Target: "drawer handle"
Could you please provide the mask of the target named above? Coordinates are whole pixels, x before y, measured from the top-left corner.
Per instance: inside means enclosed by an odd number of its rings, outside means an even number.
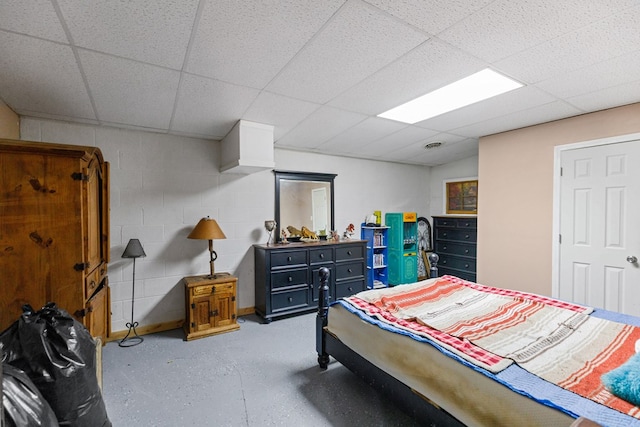
[[[447,261],[445,260],[440,262],[443,264],[447,264]]]
[[[324,254],[322,252],[319,256],[320,259],[323,259],[324,258]]]
[[[443,232],[443,237],[447,237],[447,233],[445,232]]]
[[[348,287],[348,290],[351,292],[353,292],[353,288],[352,287]]]
[[[348,271],[348,273],[352,273],[352,269],[350,268],[346,271]]]
[[[469,268],[469,264],[465,264],[464,268],[465,266],[465,268]]]
[[[469,253],[469,250],[467,249],[465,249],[464,253],[467,254]]]
[[[446,251],[447,250],[447,246],[443,246],[443,251]]]
[[[293,279],[290,275],[288,278],[288,282],[292,282],[293,280]]]
[[[96,283],[93,279],[90,284],[90,289],[92,289],[96,287]]]
[[[292,257],[290,255],[287,259],[288,262],[291,262],[292,261]]]
[[[470,237],[471,236],[467,234],[466,236],[465,234],[465,239],[469,239]]]
[[[347,253],[350,257],[352,255],[352,251],[350,250],[348,250]]]
[[[293,302],[293,298],[292,297],[288,297],[288,302]]]

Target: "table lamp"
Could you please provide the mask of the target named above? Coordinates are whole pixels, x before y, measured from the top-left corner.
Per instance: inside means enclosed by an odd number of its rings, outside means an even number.
[[[208,240],[209,244],[210,260],[210,274],[211,278],[215,278],[214,269],[214,262],[217,258],[217,254],[213,249],[213,239],[226,239],[225,235],[215,220],[208,217],[201,219],[188,236],[189,239],[195,239]]]

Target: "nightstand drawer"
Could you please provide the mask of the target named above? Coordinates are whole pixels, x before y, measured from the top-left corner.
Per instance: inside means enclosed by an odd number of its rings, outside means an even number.
[[[435,252],[440,255],[447,254],[457,255],[470,257],[475,258],[477,249],[475,244],[456,243],[445,241],[436,241],[435,248]]]
[[[353,259],[360,259],[364,257],[364,253],[362,245],[350,245],[345,247],[336,247],[336,260],[337,262],[341,261],[345,261]]]
[[[302,265],[302,266],[307,265],[307,251],[283,251],[281,252],[274,252],[271,256],[271,266],[273,269],[285,267],[295,266]]]
[[[344,280],[349,279],[360,277],[364,277],[364,262],[354,262],[352,263],[348,263],[336,264],[336,281]]]
[[[330,248],[312,249],[309,250],[309,254],[310,264],[317,264],[331,262],[333,261],[333,250],[329,247]]]
[[[294,269],[278,272],[271,273],[271,281],[273,289],[293,286],[300,285],[304,285],[308,284],[308,272],[307,268],[301,268],[297,269]]]
[[[272,309],[274,312],[300,307],[308,306],[310,303],[310,293],[308,287],[303,287],[301,288],[282,292],[272,293],[271,297]]]

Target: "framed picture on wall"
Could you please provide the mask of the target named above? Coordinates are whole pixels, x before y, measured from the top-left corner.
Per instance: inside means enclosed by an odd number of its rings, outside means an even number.
[[[444,191],[445,197],[445,214],[477,214],[478,186],[478,178],[466,178],[459,180],[449,180],[445,181],[445,187]]]

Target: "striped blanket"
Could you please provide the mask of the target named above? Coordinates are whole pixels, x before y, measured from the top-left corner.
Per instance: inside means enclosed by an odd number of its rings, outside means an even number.
[[[601,375],[623,364],[635,351],[634,344],[640,337],[640,328],[590,316],[591,308],[538,295],[484,286],[449,276],[397,287],[363,292],[346,299],[353,306],[382,321],[415,334],[431,339],[474,364],[495,373],[514,363],[534,374],[565,389],[640,419],[640,409],[614,396],[605,389],[600,380]]]

